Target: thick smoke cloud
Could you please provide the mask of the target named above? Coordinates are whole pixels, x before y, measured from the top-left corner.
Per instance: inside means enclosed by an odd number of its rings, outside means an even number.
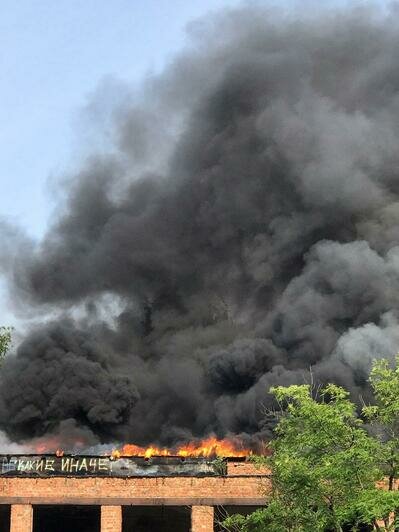
[[[170,444],[190,437],[237,434],[249,439],[268,436],[270,430],[263,420],[269,386],[307,381],[310,365],[316,379],[334,381],[367,398],[366,376],[373,357],[392,356],[398,350],[399,272],[399,28],[396,18],[368,9],[323,13],[307,18],[294,18],[255,8],[247,8],[208,17],[192,26],[192,44],[160,76],[147,80],[141,95],[116,108],[113,142],[108,153],[90,157],[70,182],[67,195],[43,242],[5,261],[14,296],[38,311],[63,311],[60,318],[30,333],[4,366],[0,396],[0,427],[18,441],[73,427],[90,434],[90,444],[113,440]],[[107,297],[118,310],[104,320],[102,306]]]

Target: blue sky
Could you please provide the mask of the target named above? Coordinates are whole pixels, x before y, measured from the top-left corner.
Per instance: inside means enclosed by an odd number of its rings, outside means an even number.
[[[73,154],[85,140],[83,133],[84,109],[99,86],[108,86],[103,80],[112,78],[131,84],[137,83],[146,73],[159,71],[186,42],[185,26],[188,22],[208,12],[226,6],[232,7],[242,2],[235,0],[2,0],[0,8],[0,70],[2,77],[0,88],[0,188],[1,194],[0,217],[23,226],[30,235],[39,238],[44,233],[49,213],[54,203],[49,193],[51,181],[66,172],[74,159]],[[259,4],[309,7],[314,1],[277,0],[269,2],[265,0]],[[322,5],[352,3],[342,0],[326,1]],[[4,303],[0,302],[0,317],[5,311]]]
[[[77,135],[76,128],[77,116],[103,78],[108,75],[131,83],[139,80],[146,72],[159,70],[184,43],[185,35],[184,28],[188,20],[227,3],[217,0],[142,0],[17,0],[2,0],[0,10],[0,69],[3,81],[0,85],[0,187],[2,198],[0,213],[25,226],[32,235],[42,235],[51,203],[46,191],[47,180],[65,169]],[[228,0],[229,6],[238,3]]]

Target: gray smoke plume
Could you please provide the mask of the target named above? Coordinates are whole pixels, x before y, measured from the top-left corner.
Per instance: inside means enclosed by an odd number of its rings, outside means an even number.
[[[387,16],[372,8],[320,13],[311,17],[291,17],[254,7],[216,14],[192,25],[192,44],[159,76],[146,80],[141,94],[115,108],[113,142],[107,154],[93,155],[69,182],[66,198],[42,243],[17,247],[13,259],[1,259],[12,283],[12,295],[38,312],[59,312],[59,317],[31,332],[4,365],[0,393],[0,428],[16,441],[56,433],[69,426],[90,434],[90,445],[113,440],[170,444],[192,437],[239,435],[249,440],[269,436],[269,427],[263,421],[263,407],[270,402],[267,392],[271,385],[304,382],[311,365],[316,379],[346,385],[355,395],[367,394],[366,377],[373,357],[392,356],[399,348],[399,28],[396,8]],[[104,301],[112,302],[113,314],[104,317]]]

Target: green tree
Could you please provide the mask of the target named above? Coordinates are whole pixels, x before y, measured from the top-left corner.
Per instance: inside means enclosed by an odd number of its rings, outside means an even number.
[[[387,444],[366,432],[363,421],[357,415],[355,405],[350,401],[348,392],[339,386],[330,384],[320,389],[317,398],[313,397],[311,387],[307,385],[271,388],[271,392],[280,406],[278,423],[275,431],[276,437],[271,443],[271,456],[255,459],[262,465],[267,464],[271,471],[272,489],[266,507],[248,516],[232,516],[224,521],[225,530],[245,532],[322,532],[364,530],[367,525],[381,531],[394,530],[395,524],[390,519],[391,511],[399,506],[399,492],[379,489],[376,482],[383,482],[386,472]],[[370,377],[374,390],[387,390],[387,382],[392,376],[388,371],[388,366],[381,362],[375,364]],[[387,405],[386,395],[376,391],[376,397],[381,403],[380,407],[366,410],[367,414],[382,423],[382,405]],[[391,388],[391,410],[399,407],[399,398],[394,408],[393,403],[394,394]],[[396,372],[396,391],[398,396],[399,370],[391,370]]]
[[[10,346],[11,342],[11,328],[5,327],[0,327],[0,363],[1,363],[5,356]]]
[[[374,362],[369,379],[373,391],[376,405],[363,407],[363,414],[374,430],[374,435],[381,444],[383,451],[383,468],[387,481],[387,488],[390,492],[398,488],[397,484],[399,469],[399,355],[397,355],[395,367],[390,367],[388,361],[384,359]],[[392,509],[397,513],[397,507]]]

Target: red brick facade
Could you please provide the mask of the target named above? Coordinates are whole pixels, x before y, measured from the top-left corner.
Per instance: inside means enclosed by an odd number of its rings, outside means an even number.
[[[270,470],[265,467],[261,466],[257,466],[255,467],[253,463],[245,461],[236,462],[234,461],[228,461],[227,464],[227,476],[252,476],[257,475],[266,476],[270,474]]]
[[[191,514],[191,528],[192,532],[213,532],[214,526],[214,510],[213,506],[193,506]]]
[[[10,532],[32,532],[33,520],[33,510],[31,505],[27,504],[16,504],[11,506],[11,517]]]
[[[11,532],[32,532],[32,505],[94,505],[101,506],[101,532],[121,532],[122,514],[122,505],[151,506],[183,506],[192,508],[192,532],[213,532],[213,506],[251,506],[264,504],[265,495],[270,487],[269,478],[251,465],[241,461],[241,465],[230,463],[227,476],[179,477],[156,477],[112,478],[90,477],[84,478],[72,477],[25,478],[17,477],[0,477],[0,504],[11,504]]]
[[[122,532],[122,510],[121,506],[101,506],[101,532]]]

